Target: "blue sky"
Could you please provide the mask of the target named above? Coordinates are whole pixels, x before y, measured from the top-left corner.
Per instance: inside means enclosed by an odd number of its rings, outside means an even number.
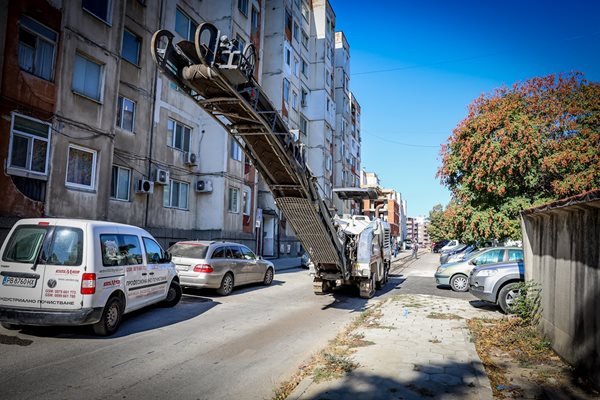
[[[408,203],[408,216],[427,215],[435,204],[447,205],[451,195],[435,176],[440,163],[440,145],[446,142],[454,127],[466,116],[468,104],[482,93],[487,93],[499,86],[553,73],[581,71],[589,81],[600,81],[600,0],[541,1],[509,0],[495,2],[481,1],[382,1],[330,0],[336,15],[336,30],[344,32],[350,45],[351,59],[350,86],[362,108],[362,167],[378,174],[383,187],[397,189]]]

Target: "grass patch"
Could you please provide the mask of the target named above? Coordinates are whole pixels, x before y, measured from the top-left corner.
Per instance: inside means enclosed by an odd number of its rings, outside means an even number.
[[[346,373],[350,372],[359,365],[348,358],[348,357],[330,353],[323,353],[322,365],[316,368],[313,373],[313,378],[316,384],[317,383],[339,377]]]
[[[463,319],[463,318],[457,315],[450,313],[445,313],[431,312],[431,313],[427,315],[427,318],[433,319],[444,320],[458,320]]]

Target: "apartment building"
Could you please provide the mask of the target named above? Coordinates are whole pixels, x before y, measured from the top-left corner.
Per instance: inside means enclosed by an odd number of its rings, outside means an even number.
[[[420,246],[427,246],[427,247],[431,245],[431,241],[429,237],[428,231],[429,219],[422,216],[416,217],[408,217],[407,222],[408,234],[407,239],[413,241],[413,240],[418,242]]]

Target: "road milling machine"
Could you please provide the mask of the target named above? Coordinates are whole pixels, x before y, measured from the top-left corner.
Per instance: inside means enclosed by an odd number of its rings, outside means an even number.
[[[254,45],[248,44],[241,50],[237,40],[225,37],[213,24],[203,23],[197,27],[193,42],[185,40],[174,43],[175,35],[164,29],[154,33],[151,44],[152,56],[160,71],[192,99],[236,140],[261,174],[273,194],[276,204],[289,222],[309,255],[314,267],[313,289],[316,294],[328,293],[337,285],[357,285],[362,298],[370,298],[387,282],[391,261],[390,225],[378,217],[372,220],[365,216],[334,216],[319,194],[316,179],[306,164],[302,146],[294,137],[277,111],[255,79],[256,55]]]

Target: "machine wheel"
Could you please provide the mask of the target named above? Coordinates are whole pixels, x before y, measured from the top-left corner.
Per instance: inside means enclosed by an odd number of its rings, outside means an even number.
[[[512,312],[511,308],[515,300],[522,294],[518,288],[519,284],[518,282],[513,282],[507,284],[503,286],[499,293],[498,298],[498,304],[502,310],[506,314],[511,314]]]
[[[376,288],[377,290],[381,289],[386,285],[388,278],[388,270],[385,264],[384,263],[383,271],[383,275],[381,279],[381,280],[376,281]]]
[[[227,272],[225,276],[224,276],[220,286],[217,290],[217,293],[223,296],[225,296],[229,295],[233,291],[234,283],[234,278],[232,274]]]
[[[177,281],[173,280],[171,283],[165,299],[162,303],[164,307],[172,307],[178,304],[181,299],[182,295],[182,289],[180,285]]]
[[[101,318],[97,323],[93,324],[94,333],[100,336],[108,336],[114,334],[117,330],[121,322],[123,309],[123,303],[119,297],[111,297],[108,301],[103,311]]]
[[[314,293],[318,295],[330,293],[333,289],[334,284],[333,286],[331,282],[331,281],[320,279],[322,278],[314,278],[313,283],[313,289]]]
[[[359,285],[360,293],[360,297],[362,298],[369,299],[373,297],[375,293],[375,289],[377,282],[377,274],[373,273],[370,279],[364,279],[360,281]]]
[[[469,289],[468,277],[462,274],[457,274],[452,277],[450,281],[450,285],[453,291],[462,292],[467,292]]]
[[[0,322],[0,325],[4,328],[8,330],[17,330],[21,329],[21,326],[17,324],[14,324],[6,322]]]
[[[274,276],[272,268],[268,268],[265,274],[263,281],[263,285],[267,286],[271,285]]]

